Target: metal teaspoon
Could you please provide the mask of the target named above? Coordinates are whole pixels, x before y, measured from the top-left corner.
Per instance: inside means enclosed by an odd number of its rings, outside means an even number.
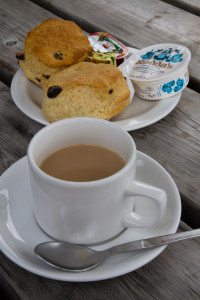
[[[65,242],[61,242],[53,241],[42,243],[36,246],[34,250],[36,254],[43,260],[49,264],[61,269],[72,272],[79,272],[89,270],[93,268],[99,264],[108,257],[114,255],[133,251],[142,249],[153,248],[186,239],[192,238],[200,236],[200,229],[194,230],[172,234],[156,237],[130,242],[124,244],[118,245],[108,249],[101,251],[96,251],[86,247],[75,244]]]

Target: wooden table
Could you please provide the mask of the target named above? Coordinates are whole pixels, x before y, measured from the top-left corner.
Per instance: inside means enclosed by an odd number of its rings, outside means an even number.
[[[34,134],[40,130],[43,126],[22,113],[13,102],[10,93],[10,86],[13,76],[18,69],[15,53],[22,51],[25,35],[43,20],[50,17],[58,17],[75,21],[81,28],[87,32],[105,31],[110,33],[128,46],[140,49],[158,43],[172,42],[184,45],[191,49],[192,57],[189,65],[190,75],[190,82],[187,88],[182,93],[181,101],[171,113],[161,120],[149,126],[130,132],[136,143],[138,149],[158,161],[170,174],[177,185],[181,196],[182,206],[182,213],[179,231],[200,227],[200,71],[200,41],[199,37],[200,27],[200,5],[198,0],[191,0],[162,1],[154,0],[125,0],[121,1],[115,0],[84,0],[60,0],[56,1],[50,0],[1,0],[0,5],[0,97],[0,109],[1,157],[0,172],[2,173],[19,159],[26,155],[28,145]],[[157,258],[138,270],[116,278],[102,281],[81,283],[56,281],[38,276],[27,271],[15,264],[0,252],[0,289],[4,299],[63,299],[189,299],[200,299],[200,241],[196,239],[171,245]]]

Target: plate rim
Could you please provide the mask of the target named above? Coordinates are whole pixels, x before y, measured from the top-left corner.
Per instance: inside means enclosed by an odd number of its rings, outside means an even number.
[[[129,118],[122,120],[116,120],[110,121],[115,123],[124,129],[124,130],[129,131],[140,129],[146,127],[155,123],[159,121],[163,118],[167,116],[177,105],[179,102],[181,98],[182,93],[180,91],[179,93],[173,96],[169,97],[165,99],[157,100],[153,100],[158,103],[152,108],[148,111],[136,117]],[[17,94],[16,96],[17,87],[20,76],[23,76],[24,80],[26,80],[26,82],[30,82],[29,81],[24,74],[22,69],[20,68],[19,68],[14,75],[11,82],[11,94],[13,101],[20,110],[26,115],[33,120],[45,126],[51,124],[46,120],[44,118],[44,120],[39,117],[38,116],[31,113],[23,107],[23,106],[20,101],[20,96]],[[171,103],[168,108],[169,109],[165,109],[162,113],[158,114],[156,114],[156,110],[163,106],[169,99],[173,99],[172,105]],[[147,119],[142,121],[140,119],[149,113],[153,112],[155,109],[155,117],[153,118]],[[128,47],[128,48],[130,52],[130,57],[139,51],[140,50],[130,47]],[[134,101],[134,97],[140,98],[135,94],[134,92],[132,101]],[[123,63],[119,67],[122,72],[121,67],[123,67]],[[153,101],[151,100],[145,100],[141,99],[141,101]],[[119,115],[114,118],[116,118],[120,115],[119,113]],[[31,102],[31,98],[29,98],[30,100]],[[33,82],[30,83],[34,84]],[[35,86],[38,87],[39,89],[39,86]]]

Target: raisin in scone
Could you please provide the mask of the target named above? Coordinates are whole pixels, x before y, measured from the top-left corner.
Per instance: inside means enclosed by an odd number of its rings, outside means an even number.
[[[71,21],[56,19],[47,19],[28,33],[25,40],[24,48],[24,52],[16,54],[20,67],[22,68],[27,78],[31,80],[42,87],[45,82],[49,79],[51,75],[71,65],[85,60],[89,53],[93,51],[93,50],[86,35],[82,31],[80,27]]]
[[[128,105],[130,102],[130,91],[126,81],[121,72],[116,66],[109,64],[97,64],[90,62],[81,62],[53,75],[43,87],[43,94],[42,109],[46,119],[50,122],[54,122],[62,119],[76,117],[90,117],[106,119],[108,120],[122,112]]]

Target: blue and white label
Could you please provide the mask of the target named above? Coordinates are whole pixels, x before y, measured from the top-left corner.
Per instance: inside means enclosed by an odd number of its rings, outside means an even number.
[[[183,52],[180,51],[182,50],[176,49],[172,49],[171,47],[167,49],[160,49],[148,51],[148,52],[140,56],[143,60],[152,60],[150,59],[157,61],[162,61],[174,63],[182,62],[183,60]]]
[[[170,94],[174,91],[176,93],[181,90],[182,90],[185,85],[184,79],[178,78],[176,81],[174,80],[171,81],[163,84],[164,85],[160,85],[160,87],[162,91],[167,93]]]

